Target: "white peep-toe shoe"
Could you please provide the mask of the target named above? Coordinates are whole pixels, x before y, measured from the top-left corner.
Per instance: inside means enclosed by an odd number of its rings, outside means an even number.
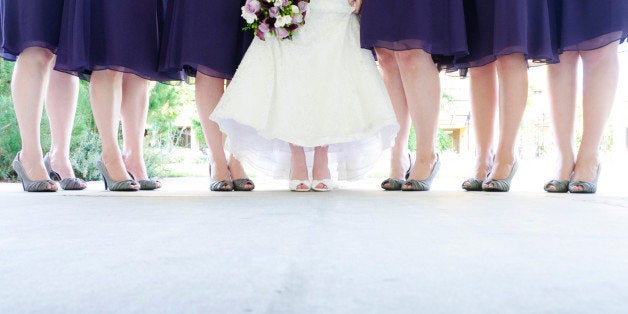
[[[325,192],[333,190],[333,187],[334,183],[332,179],[325,179],[321,180],[313,180],[312,183],[312,190],[320,192]],[[324,188],[318,188],[316,187],[320,184],[326,185],[325,186]]]
[[[289,183],[289,187],[290,191],[299,192],[305,192],[310,191],[311,187],[310,182],[309,180],[290,180]],[[301,185],[305,186],[305,188],[300,188]]]

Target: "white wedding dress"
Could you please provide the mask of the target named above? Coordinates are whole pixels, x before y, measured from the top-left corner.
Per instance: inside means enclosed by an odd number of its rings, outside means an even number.
[[[392,146],[398,127],[389,97],[375,63],[371,51],[360,48],[358,17],[353,14],[347,0],[312,0],[308,7],[305,26],[297,30],[292,40],[279,40],[270,36],[264,41],[255,38],[239,67],[232,81],[211,117],[227,135],[227,148],[245,165],[273,177],[287,179],[290,167],[290,143],[305,147],[308,155],[308,166],[312,164],[313,147],[329,145],[330,168],[335,179],[350,180],[360,179],[379,158],[383,150]]]

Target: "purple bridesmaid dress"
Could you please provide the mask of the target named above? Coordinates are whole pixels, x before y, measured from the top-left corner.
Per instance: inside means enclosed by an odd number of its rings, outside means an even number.
[[[252,33],[243,31],[244,21],[240,16],[242,3],[237,0],[226,1],[222,0],[169,0],[164,39],[162,46],[160,68],[164,71],[178,71],[185,70],[186,76],[196,76],[197,71],[209,76],[226,79],[231,79],[246,50],[252,39]]]
[[[446,57],[456,56],[460,57],[467,54],[467,45],[465,31],[463,5],[462,0],[364,0],[361,17],[361,43],[363,48],[384,48],[397,51],[402,50],[421,49],[431,54],[436,62],[441,62]]]
[[[625,41],[628,36],[628,0],[551,0],[551,3],[554,7],[557,17],[557,35],[559,52],[568,51],[593,50],[607,45],[616,41]]]
[[[557,52],[552,40],[553,28],[553,19],[548,0],[464,0],[464,5],[468,44],[470,55],[456,59],[456,67],[461,68],[483,66],[496,60],[498,56],[520,53],[524,54],[526,59],[538,62],[553,63],[558,61]]]
[[[8,60],[14,61],[23,50],[30,47],[40,47],[48,49],[53,53],[57,52],[63,7],[63,0],[0,0],[0,56]]]
[[[85,79],[94,71],[107,69],[127,73],[131,73],[150,80],[161,81],[169,81],[179,79],[178,73],[162,72],[158,71],[159,61],[159,56],[164,15],[164,1],[158,0],[65,0],[64,12],[57,61],[55,69],[66,72],[76,74]]]

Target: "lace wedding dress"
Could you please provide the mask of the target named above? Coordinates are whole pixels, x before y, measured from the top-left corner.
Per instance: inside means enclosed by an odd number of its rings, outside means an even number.
[[[264,42],[256,38],[247,52],[232,81],[211,117],[227,135],[227,148],[247,166],[277,178],[288,178],[290,165],[290,143],[305,147],[308,155],[308,165],[312,164],[313,147],[329,145],[330,169],[338,180],[352,180],[361,178],[379,158],[383,150],[393,145],[398,126],[388,95],[371,52],[360,48],[358,17],[353,14],[347,0],[312,0],[308,7],[305,25],[297,31],[292,40],[279,40],[270,36]]]

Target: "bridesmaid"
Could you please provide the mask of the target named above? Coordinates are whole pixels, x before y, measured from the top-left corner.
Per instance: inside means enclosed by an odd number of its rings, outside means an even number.
[[[518,164],[515,155],[515,144],[527,101],[528,87],[527,60],[546,62],[555,62],[557,58],[552,46],[548,0],[464,0],[464,6],[470,55],[456,59],[456,67],[470,70],[471,99],[473,123],[478,148],[474,176],[462,183],[462,188],[468,191],[509,191],[511,181],[517,169]],[[496,130],[494,126],[497,113],[499,111],[499,137],[496,150],[493,145]]]
[[[561,54],[559,64],[549,65],[548,70],[549,86],[554,132],[559,154],[558,168],[555,179],[548,182],[544,189],[549,192],[595,193],[597,189],[597,181],[600,171],[600,164],[598,151],[605,126],[612,108],[618,82],[619,65],[618,56],[618,45],[628,37],[628,2],[624,0],[582,0],[578,1],[552,0],[551,3],[557,18],[557,40]],[[574,134],[577,80],[577,63],[580,58],[583,65],[583,111],[584,124],[582,140],[576,157],[574,153]]]
[[[70,139],[78,95],[78,80],[66,74],[60,73],[52,70],[59,41],[59,35],[63,9],[63,0],[34,0],[30,1],[12,0],[0,0],[0,55],[7,60],[16,61],[12,82],[12,96],[23,148],[13,161],[13,167],[22,181],[24,190],[31,192],[46,192],[55,191],[59,188],[52,179],[59,180],[62,188],[66,190],[81,190],[86,188],[86,181],[76,178],[69,160]],[[51,151],[43,159],[40,140],[40,128],[44,99],[50,124],[51,136]]]
[[[381,69],[400,127],[392,152],[390,177],[381,183],[381,187],[386,190],[425,191],[430,189],[431,183],[440,166],[439,158],[435,151],[434,144],[437,132],[440,98],[439,68],[435,62],[445,65],[452,56],[462,56],[467,54],[462,0],[364,0],[361,21],[361,40],[363,48],[375,48]],[[416,137],[416,160],[413,166],[407,150],[410,122],[414,126]]]
[[[223,145],[223,134],[216,123],[208,119],[224,92],[225,80],[231,80],[242,57],[252,38],[252,33],[242,31],[241,4],[235,0],[225,1],[169,0],[165,36],[162,48],[161,69],[165,71],[184,71],[186,76],[195,79],[195,93],[197,109],[210,155],[209,167],[210,179],[210,190],[215,191],[250,191],[254,189],[254,184],[247,176],[242,164],[230,153],[227,159]]]
[[[83,78],[90,78],[90,97],[95,120],[102,143],[102,155],[97,164],[105,182],[105,188],[112,191],[154,190],[161,187],[161,182],[148,178],[143,156],[143,140],[148,108],[148,80],[164,81],[173,80],[176,76],[158,72],[160,37],[164,10],[162,1],[150,0],[66,0],[65,5],[59,52],[56,68],[63,71],[76,74]],[[121,116],[124,153],[118,146],[118,132]]]

